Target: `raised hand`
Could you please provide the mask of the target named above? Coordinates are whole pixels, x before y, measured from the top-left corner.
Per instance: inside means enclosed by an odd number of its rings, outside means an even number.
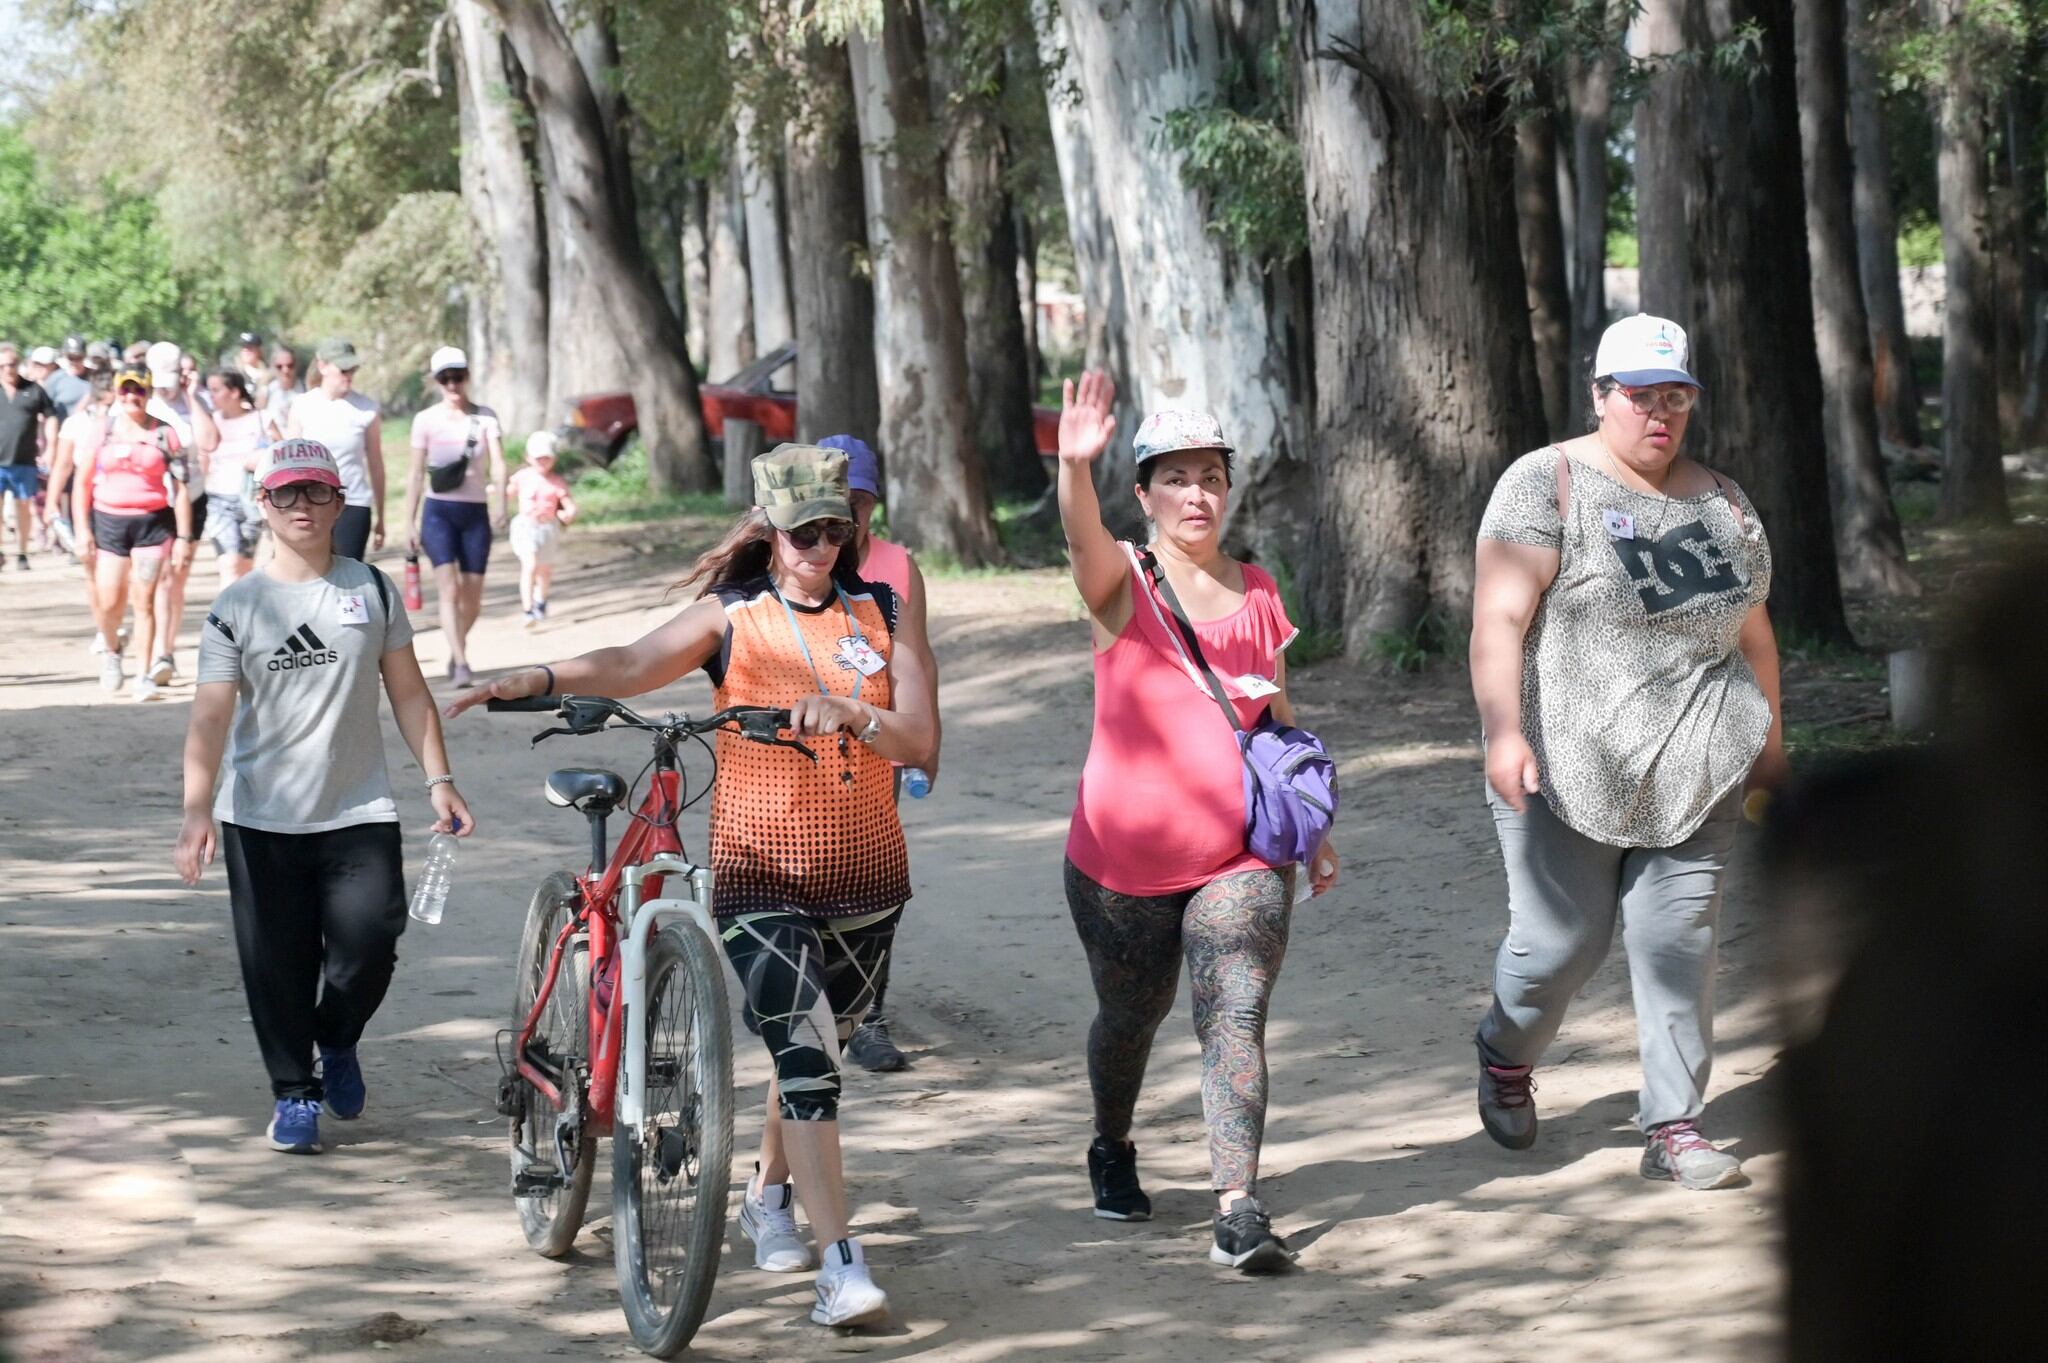
[[[1058,454],[1061,461],[1079,464],[1092,463],[1107,447],[1114,435],[1116,424],[1114,413],[1115,386],[1108,376],[1099,371],[1085,371],[1078,382],[1068,379],[1063,386],[1063,400],[1058,439]]]

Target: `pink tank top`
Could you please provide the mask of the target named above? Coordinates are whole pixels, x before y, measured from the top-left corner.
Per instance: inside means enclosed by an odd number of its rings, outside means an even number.
[[[180,450],[176,432],[166,424],[139,438],[116,436],[109,427],[103,427],[97,448],[92,497],[95,508],[116,515],[141,515],[163,510],[171,504],[166,480],[169,461]]]
[[[901,602],[909,598],[911,561],[907,550],[902,546],[870,535],[868,549],[859,571],[863,579],[886,584],[894,590]]]
[[[1162,602],[1157,616],[1146,599],[1150,588],[1133,566],[1133,616],[1109,649],[1094,653],[1095,697],[1093,730],[1065,854],[1082,873],[1116,893],[1151,897],[1188,892],[1226,874],[1268,867],[1245,849],[1242,763],[1235,738],[1212,698],[1197,688],[1166,630],[1175,628]],[[1279,652],[1295,635],[1274,580],[1258,567],[1244,565],[1245,603],[1228,617],[1194,624],[1204,655],[1225,683],[1242,726],[1256,725],[1270,702],[1238,693],[1234,680],[1250,674],[1272,681]]]

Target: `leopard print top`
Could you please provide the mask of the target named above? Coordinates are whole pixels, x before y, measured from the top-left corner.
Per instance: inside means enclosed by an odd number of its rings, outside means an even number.
[[[1628,488],[1588,462],[1571,458],[1566,515],[1559,519],[1557,469],[1562,453],[1554,446],[1523,455],[1502,475],[1482,520],[1479,537],[1558,549],[1559,573],[1543,595],[1524,640],[1520,725],[1539,763],[1542,791],[1553,812],[1579,833],[1612,846],[1664,847],[1683,842],[1744,777],[1765,743],[1773,716],[1737,640],[1744,618],[1768,596],[1772,567],[1769,544],[1753,506],[1732,482],[1694,497],[1669,498]]]

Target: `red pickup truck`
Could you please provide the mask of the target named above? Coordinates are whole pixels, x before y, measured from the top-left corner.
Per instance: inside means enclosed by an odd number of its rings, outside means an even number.
[[[767,445],[795,439],[797,403],[794,389],[797,352],[793,342],[770,352],[724,382],[700,384],[700,401],[709,438],[722,442],[726,420],[752,421],[762,427]],[[638,425],[632,393],[616,391],[571,397],[568,421],[557,433],[565,443],[606,467],[621,454]],[[1058,408],[1036,407],[1033,414],[1034,438],[1039,453],[1049,457],[1057,454]]]

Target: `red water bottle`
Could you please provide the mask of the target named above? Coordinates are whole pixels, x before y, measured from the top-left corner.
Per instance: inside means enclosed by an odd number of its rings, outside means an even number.
[[[423,609],[423,595],[418,552],[409,552],[406,556],[403,586],[403,601],[408,611],[419,611]]]

